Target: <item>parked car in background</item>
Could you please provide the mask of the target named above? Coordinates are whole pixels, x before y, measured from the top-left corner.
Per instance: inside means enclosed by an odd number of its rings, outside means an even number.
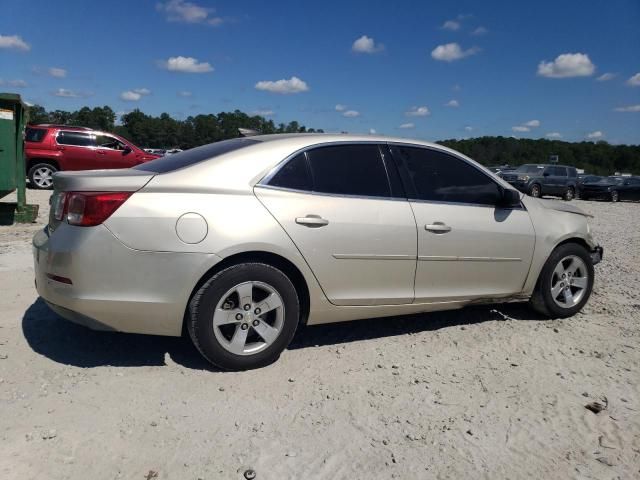
[[[182,152],[183,150],[178,148],[174,148],[166,151],[166,155],[167,153],[168,155]]]
[[[587,174],[578,174],[576,185],[576,198],[582,198],[582,185],[585,183],[594,183],[598,181],[603,178],[602,176]]]
[[[38,189],[50,189],[53,184],[53,173],[60,171],[130,168],[141,163],[159,158],[159,156],[147,153],[127,140],[115,134],[98,131],[83,127],[47,124],[28,125],[25,132],[25,155],[27,174],[31,187]]]
[[[274,361],[290,342],[298,326],[461,308],[468,305],[526,301],[548,317],[566,317],[576,314],[588,301],[594,282],[594,264],[601,260],[602,249],[591,236],[586,214],[573,205],[524,196],[466,156],[437,144],[369,135],[291,134],[232,139],[198,147],[126,170],[56,174],[49,225],[33,237],[37,293],[62,317],[97,329],[179,336],[185,327],[202,356],[221,368],[237,370],[258,367]]]
[[[498,175],[505,172],[513,170],[514,168],[508,165],[501,165],[499,166],[491,166],[487,167],[489,170]]]
[[[148,153],[160,156],[164,156],[167,152],[167,151],[163,149],[145,148],[144,147],[144,151]]]
[[[586,200],[591,198],[600,199],[605,199],[613,202],[617,202],[623,200],[640,200],[640,177],[632,177],[610,176],[591,182],[584,182],[581,188],[581,199]]]
[[[520,191],[534,197],[541,197],[545,195],[562,197],[566,200],[572,200],[575,196],[576,191],[577,171],[574,167],[559,165],[535,164],[524,164],[511,171],[505,172],[501,174],[502,178]]]

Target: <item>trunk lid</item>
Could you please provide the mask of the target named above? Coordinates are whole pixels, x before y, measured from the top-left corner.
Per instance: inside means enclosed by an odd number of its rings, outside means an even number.
[[[57,220],[55,214],[61,207],[62,193],[67,192],[134,192],[145,186],[156,174],[152,172],[130,169],[117,169],[115,170],[96,170],[61,172],[54,174],[54,190],[50,200],[49,231],[54,231],[63,220]]]

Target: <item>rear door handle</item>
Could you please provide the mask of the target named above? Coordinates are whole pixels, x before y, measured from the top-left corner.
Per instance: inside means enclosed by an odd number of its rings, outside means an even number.
[[[425,229],[428,231],[441,234],[442,233],[446,233],[451,231],[451,227],[447,225],[442,222],[434,222],[433,224],[429,224],[425,225]]]
[[[329,221],[323,218],[318,215],[309,214],[304,217],[297,217],[294,221],[298,224],[309,227],[314,228],[325,226],[329,224]]]

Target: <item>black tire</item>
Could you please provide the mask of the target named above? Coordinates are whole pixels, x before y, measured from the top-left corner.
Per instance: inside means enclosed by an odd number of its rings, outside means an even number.
[[[542,196],[542,192],[541,188],[539,184],[534,184],[530,186],[529,191],[529,195],[535,198],[539,198]]]
[[[570,201],[574,199],[575,195],[575,191],[573,187],[568,187],[563,196],[563,199],[566,201]]]
[[[28,170],[28,176],[31,188],[43,190],[52,189],[53,187],[53,182],[52,175],[59,170],[52,164],[43,162],[35,164]],[[44,175],[47,171],[46,175],[49,180],[46,180]]]
[[[585,247],[576,243],[566,243],[556,248],[550,255],[541,272],[533,294],[530,300],[530,304],[533,309],[545,316],[552,318],[566,318],[574,315],[582,309],[590,297],[593,288],[594,276],[594,269],[590,254]],[[560,306],[554,301],[551,291],[551,283],[554,270],[561,260],[569,256],[575,256],[581,258],[586,267],[588,276],[585,291],[579,303],[569,308],[564,308]]]
[[[207,361],[222,369],[237,371],[263,367],[276,361],[292,339],[299,322],[300,312],[299,301],[296,290],[290,279],[283,272],[272,266],[261,263],[243,263],[226,268],[213,276],[196,292],[189,304],[187,323],[188,332],[195,346]],[[283,323],[275,340],[264,349],[252,354],[235,354],[224,347],[214,333],[213,317],[216,307],[230,289],[246,282],[261,282],[271,287],[280,295],[283,305]]]
[[[619,192],[615,191],[617,190],[612,190],[610,193],[610,198],[611,202],[615,202],[614,203],[619,201]]]

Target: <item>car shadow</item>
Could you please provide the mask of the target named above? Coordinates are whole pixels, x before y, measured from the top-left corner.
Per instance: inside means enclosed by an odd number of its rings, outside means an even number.
[[[22,328],[25,339],[33,351],[58,363],[84,368],[104,366],[124,367],[167,366],[167,355],[175,363],[190,369],[218,371],[203,359],[187,337],[170,337],[98,331],[94,331],[63,319],[51,310],[42,299],[38,298],[25,312],[22,321]],[[304,327],[298,330],[288,349],[294,350],[312,347],[331,345],[430,331],[459,326],[511,319],[520,320],[543,320],[525,306],[517,304],[506,304],[498,306],[475,306],[460,310],[364,320]]]

